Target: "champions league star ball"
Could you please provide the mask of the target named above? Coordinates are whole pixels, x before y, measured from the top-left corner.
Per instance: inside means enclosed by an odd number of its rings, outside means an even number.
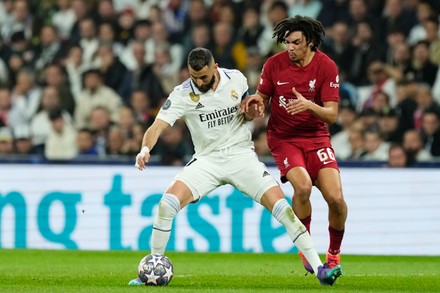
[[[149,254],[143,258],[140,262],[138,266],[138,275],[142,282],[147,286],[164,286],[168,284],[171,280],[173,276],[174,272],[173,265],[168,257],[160,254]]]

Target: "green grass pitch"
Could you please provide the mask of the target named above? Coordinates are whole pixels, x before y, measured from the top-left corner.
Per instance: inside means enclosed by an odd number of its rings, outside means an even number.
[[[166,253],[174,265],[175,274],[170,284],[165,287],[131,287],[127,285],[128,281],[135,277],[138,261],[147,253],[140,251],[132,252],[124,251],[106,252],[78,251],[17,250],[0,249],[0,292],[310,292],[315,291],[354,292],[440,292],[440,257],[365,256],[342,255],[343,275],[333,287],[322,287],[314,275],[306,275],[298,255],[286,254],[248,254],[226,253]]]

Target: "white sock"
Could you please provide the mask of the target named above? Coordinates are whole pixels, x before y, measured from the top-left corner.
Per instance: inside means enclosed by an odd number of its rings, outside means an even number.
[[[281,223],[283,224],[286,229],[288,234],[296,246],[304,255],[316,274],[318,271],[318,267],[322,265],[322,263],[316,250],[313,242],[305,226],[301,222],[295,214],[288,203],[286,199],[280,199],[275,203],[272,211],[272,215]]]
[[[165,193],[160,201],[158,211],[155,218],[153,226],[153,230],[151,240],[151,253],[164,254],[170,236],[173,219],[180,209],[180,202],[178,198],[173,194]]]

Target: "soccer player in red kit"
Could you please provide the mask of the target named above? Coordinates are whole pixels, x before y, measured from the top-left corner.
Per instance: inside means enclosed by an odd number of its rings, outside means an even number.
[[[311,192],[313,184],[319,189],[328,206],[330,244],[326,256],[326,266],[333,267],[340,264],[340,248],[344,233],[347,211],[347,206],[343,197],[341,180],[338,166],[331,143],[327,125],[335,122],[338,115],[339,93],[339,78],[336,63],[318,49],[325,32],[321,23],[308,17],[296,16],[280,21],[274,28],[274,35],[279,43],[284,43],[287,50],[272,56],[265,62],[256,94],[251,96],[241,105],[244,111],[251,110],[251,102],[258,102],[261,116],[270,101],[270,115],[267,128],[267,141],[284,183],[289,181],[294,189],[292,204],[293,209],[310,233],[312,209],[310,201]],[[304,257],[300,254],[306,270],[313,271]]]

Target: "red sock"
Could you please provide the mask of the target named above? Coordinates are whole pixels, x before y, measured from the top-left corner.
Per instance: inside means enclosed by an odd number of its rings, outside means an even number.
[[[304,226],[305,226],[309,233],[310,235],[310,229],[311,219],[311,215],[309,216],[305,217],[307,218],[300,219],[300,220]]]
[[[344,235],[345,229],[341,231],[335,229],[330,226],[329,225],[328,231],[329,229],[330,243],[328,251],[328,252],[333,255],[339,254],[340,252],[341,243]]]

